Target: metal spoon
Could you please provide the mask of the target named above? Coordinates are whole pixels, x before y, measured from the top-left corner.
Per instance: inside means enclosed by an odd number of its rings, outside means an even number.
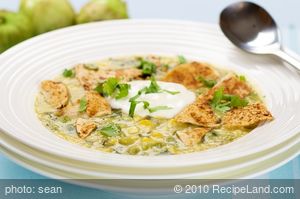
[[[264,9],[256,4],[249,2],[238,2],[230,5],[223,10],[220,16],[220,26],[223,32],[231,42],[240,48],[248,52],[256,54],[270,54],[275,55],[282,59],[288,63],[300,72],[300,63],[291,52],[288,51],[282,46],[280,37],[281,37],[279,30],[275,22],[268,12]]]

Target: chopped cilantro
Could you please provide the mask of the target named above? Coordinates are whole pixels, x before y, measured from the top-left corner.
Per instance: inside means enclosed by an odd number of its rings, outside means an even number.
[[[129,99],[129,102],[133,102],[134,101],[139,97],[141,97],[139,96],[143,93],[141,91],[140,93],[141,89],[138,93],[139,94],[137,94]]]
[[[129,112],[129,116],[132,117],[134,116],[134,111],[135,113],[136,105],[139,103],[133,100],[131,101],[130,102],[130,107]]]
[[[132,100],[130,104],[129,115],[131,117],[135,116],[134,115],[134,114],[137,104],[143,103],[143,108],[147,110],[151,113],[162,110],[168,110],[173,108],[166,106],[160,106],[150,107],[150,103],[146,101],[136,101]]]
[[[231,104],[230,102],[231,107],[243,107],[248,105],[248,101],[244,99],[242,99],[238,96],[232,96],[231,99]]]
[[[99,93],[99,94],[104,95],[103,90],[103,83],[99,83],[101,84],[98,84],[94,90]]]
[[[152,76],[151,78],[151,82],[149,87],[146,87],[145,92],[146,94],[153,93],[158,93],[161,89],[157,83],[155,78]]]
[[[130,103],[129,116],[132,117],[134,116],[134,114],[137,104],[142,103],[143,103],[143,107],[144,109],[148,109],[150,105],[150,103],[146,101],[139,101],[131,100]]]
[[[152,75],[151,80],[151,82],[149,87],[145,87],[144,90],[146,94],[153,93],[166,92],[173,95],[180,93],[179,91],[171,91],[163,89],[161,89],[156,80]]]
[[[142,70],[143,68],[142,73],[145,75],[151,75],[156,72],[156,68],[155,64],[148,62],[144,62],[143,66]]]
[[[232,95],[227,94],[223,94],[222,99],[227,101],[231,101],[231,99]]]
[[[220,88],[214,92],[213,98],[211,101],[211,105],[215,111],[219,112],[224,113],[228,111],[232,108],[234,108],[243,107],[248,105],[248,101],[245,99],[243,99],[238,96],[234,95],[224,94],[224,90],[222,87]]]
[[[213,97],[211,104],[214,106],[215,106],[220,103],[221,103],[221,101],[223,98],[223,90],[224,90],[222,87],[220,88],[214,92]]]
[[[112,78],[108,78],[102,85],[103,93],[105,96],[111,96],[113,94],[117,87],[119,81],[118,80],[118,79],[111,77]]]
[[[185,57],[181,55],[179,55],[178,58],[179,63],[182,64],[187,63],[187,61]]]
[[[94,90],[98,92],[100,94],[106,96],[111,96],[117,99],[120,99],[125,97],[128,96],[130,85],[125,83],[119,83],[119,80],[116,78],[111,77],[113,78],[108,78],[104,83],[98,84],[96,88]]]
[[[130,86],[129,84],[118,84],[117,89],[118,87],[117,92],[115,98],[118,99],[124,98],[124,97],[128,96],[129,92]]]
[[[161,90],[168,93],[172,95],[175,95],[181,93],[178,91],[171,91],[167,90],[163,89],[165,90]]]
[[[85,97],[83,97],[80,101],[79,112],[83,112],[86,111],[87,105],[87,101]]]
[[[218,104],[214,107],[215,111],[219,112],[224,113],[230,110],[231,108],[230,109],[229,104]]]
[[[111,137],[119,135],[121,131],[121,127],[118,125],[114,123],[110,124],[109,124],[100,129],[101,130],[99,132],[103,135],[109,137]]]
[[[66,77],[71,78],[75,77],[75,72],[71,69],[65,69],[63,72],[63,76]]]
[[[202,82],[204,86],[209,87],[207,88],[211,88],[216,85],[217,82],[214,80],[210,80],[203,78],[205,77],[199,76],[198,79],[198,81]]]
[[[140,66],[139,64],[138,68],[142,69],[142,74],[146,76],[151,76],[151,75],[156,73],[156,69],[157,67],[154,63],[144,60],[140,58],[139,60],[140,62]]]
[[[167,110],[172,108],[167,106],[162,106],[150,107],[150,106],[149,102],[145,101],[137,101],[137,100],[143,93],[148,94],[153,93],[166,92],[173,95],[180,93],[177,91],[170,91],[161,89],[159,85],[157,83],[154,77],[152,75],[150,85],[147,87],[142,88],[144,89],[139,90],[137,94],[129,99],[130,104],[129,115],[129,116],[133,117],[137,104],[142,103],[143,103],[143,108],[148,110],[151,113],[161,110]]]
[[[140,103],[143,103],[143,107],[144,109],[148,109],[150,105],[150,103],[146,101],[140,101]]]
[[[238,77],[240,78],[239,79],[244,82],[246,82],[246,77],[242,75]]]

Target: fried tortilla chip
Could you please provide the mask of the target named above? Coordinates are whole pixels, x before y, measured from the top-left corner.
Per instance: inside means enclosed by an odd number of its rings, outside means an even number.
[[[210,131],[210,129],[208,128],[196,128],[189,130],[185,132],[178,132],[177,134],[180,140],[187,146],[193,146],[199,143],[202,139],[204,135]]]
[[[216,85],[208,92],[207,96],[212,97],[214,92],[218,89],[222,87],[224,89],[224,93],[226,94],[235,95],[240,96],[238,97],[243,98],[249,95],[252,91],[251,87],[244,81],[240,79],[240,78],[233,74],[229,74],[221,81]]]
[[[89,117],[97,116],[101,116],[109,114],[111,114],[111,108],[109,104],[106,100],[106,99],[101,96],[101,95],[94,91],[87,91],[86,94],[87,105],[86,112]]]
[[[120,69],[116,70],[116,78],[117,78],[123,81],[129,81],[133,80],[138,79],[142,76],[142,71],[140,69],[134,68],[127,68],[125,69]]]
[[[190,89],[195,89],[200,87],[204,84],[200,81],[198,79],[200,76],[207,79],[214,80],[218,79],[219,76],[217,72],[211,67],[208,64],[204,63],[195,62],[191,62],[191,63],[182,64],[175,67],[174,69],[167,73],[167,75],[161,80],[163,81],[172,82],[182,84],[186,87]]]
[[[222,122],[225,128],[252,128],[262,123],[273,120],[273,116],[271,114],[267,109],[262,103],[256,103],[240,108],[236,108],[226,112],[223,118]]]
[[[90,90],[94,89],[97,85],[99,83],[104,81],[108,78],[111,77],[115,77],[115,71],[96,70],[93,70],[86,68],[84,64],[79,64],[81,65],[77,65],[75,68],[76,77],[85,90]]]
[[[219,126],[219,119],[215,114],[207,99],[203,97],[199,97],[195,102],[189,105],[181,112],[174,118],[177,122],[194,124],[195,125],[205,127],[214,127]]]
[[[81,138],[85,138],[89,136],[97,127],[95,123],[86,119],[78,118],[75,125],[76,125],[76,130],[78,134],[79,137]]]
[[[66,106],[69,100],[69,96],[67,87],[62,83],[60,82],[58,82],[46,80],[41,83],[41,92],[44,97],[46,102],[51,106],[58,109],[62,108]]]

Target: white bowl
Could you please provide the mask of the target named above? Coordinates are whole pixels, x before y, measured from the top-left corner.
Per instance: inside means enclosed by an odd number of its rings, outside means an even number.
[[[115,167],[160,169],[165,168],[176,168],[221,162],[255,154],[260,151],[273,147],[285,141],[300,132],[300,85],[299,76],[286,68],[283,64],[268,57],[257,56],[246,54],[232,46],[221,33],[217,26],[213,25],[182,21],[156,20],[122,20],[118,21],[95,23],[71,27],[42,35],[29,40],[7,51],[0,56],[0,88],[1,92],[0,105],[0,125],[2,132],[27,145],[37,150],[43,151],[58,157]],[[68,142],[58,137],[45,128],[36,117],[34,110],[34,100],[40,81],[54,77],[65,68],[81,62],[98,60],[105,57],[148,53],[163,55],[184,55],[189,59],[205,61],[234,70],[246,75],[261,91],[265,96],[268,107],[275,117],[274,121],[256,129],[247,135],[236,141],[210,150],[182,155],[162,156],[133,156],[103,153],[99,151],[91,150]]]
[[[246,178],[256,176],[267,171],[278,167],[300,153],[300,134],[293,137],[277,146],[265,151],[258,153],[251,157],[244,157],[233,161],[221,162],[217,164],[203,165],[200,167],[192,169],[181,169],[174,173],[169,171],[167,172],[163,170],[158,173],[154,174],[145,169],[143,172],[129,171],[124,169],[114,170],[112,167],[110,171],[100,166],[94,168],[89,165],[91,167],[87,167],[78,162],[71,162],[44,154],[40,151],[36,151],[27,146],[22,144],[15,140],[7,136],[1,135],[0,146],[3,150],[14,154],[12,157],[9,153],[8,155],[13,158],[21,157],[31,162],[29,169],[40,172],[38,165],[43,165],[51,169],[48,171],[47,176],[51,177],[55,170],[64,171],[68,173],[68,178],[75,179],[104,179],[112,179],[116,178],[127,179],[165,179],[182,178],[217,179],[225,179]]]

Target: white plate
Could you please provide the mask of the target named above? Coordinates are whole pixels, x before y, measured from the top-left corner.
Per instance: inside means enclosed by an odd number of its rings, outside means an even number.
[[[300,83],[298,75],[290,71],[280,63],[266,57],[262,57],[245,54],[234,47],[227,41],[216,26],[205,24],[181,21],[155,20],[126,20],[122,21],[104,22],[77,26],[56,31],[39,36],[25,42],[5,52],[0,58],[0,88],[2,97],[0,99],[0,126],[2,131],[17,140],[35,149],[63,158],[67,158],[85,162],[117,167],[146,168],[176,168],[206,164],[229,160],[246,156],[271,148],[285,141],[300,132]],[[260,90],[266,97],[266,102],[274,117],[274,121],[256,129],[252,132],[238,140],[229,144],[206,151],[182,155],[149,157],[120,155],[104,153],[77,146],[59,138],[42,126],[35,114],[33,106],[35,94],[41,80],[51,78],[60,73],[65,68],[81,62],[97,60],[105,57],[122,55],[148,54],[175,55],[181,54],[190,59],[205,61],[232,69],[246,75],[254,84],[259,86]]]

